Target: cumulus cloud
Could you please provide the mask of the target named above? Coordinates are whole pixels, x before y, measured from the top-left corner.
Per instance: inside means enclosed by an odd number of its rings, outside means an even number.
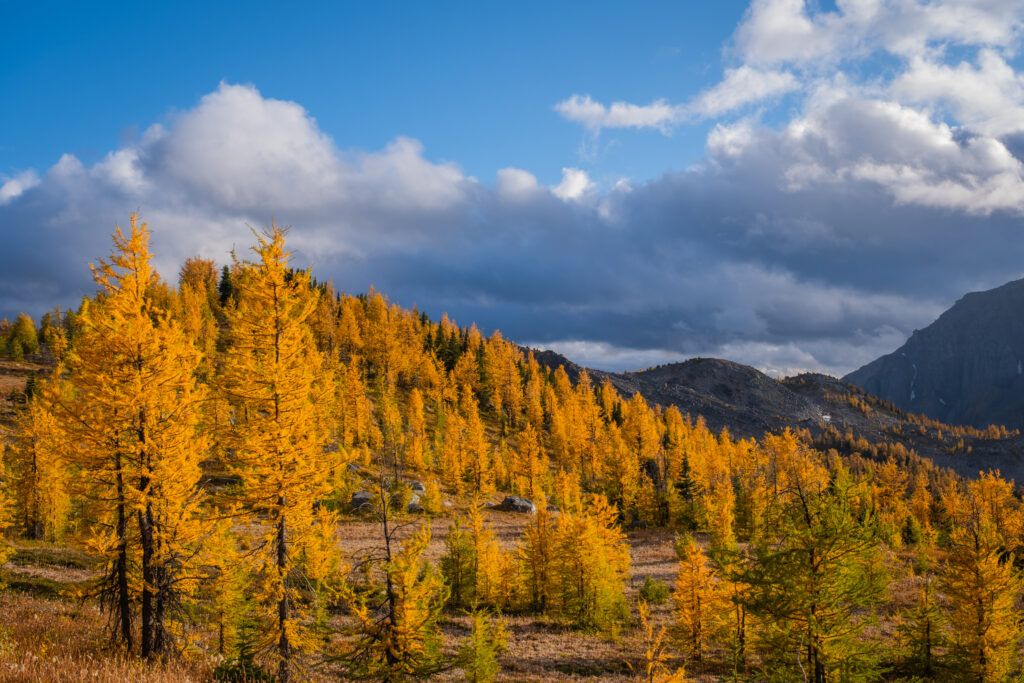
[[[892,95],[900,101],[932,107],[939,104],[949,109],[952,116],[965,127],[987,136],[1000,137],[1019,132],[1024,128],[1024,78],[1001,56],[990,48],[979,51],[976,64],[966,62],[950,65],[921,58],[913,59],[908,68],[895,79],[891,88]]]
[[[667,134],[671,128],[684,114],[683,108],[670,105],[664,100],[658,100],[646,105],[640,105],[619,101],[607,106],[592,99],[590,95],[580,95],[576,94],[563,101],[556,104],[554,109],[566,120],[580,124],[594,133],[604,128],[652,128]]]
[[[785,71],[762,71],[746,65],[737,68],[726,70],[723,81],[699,95],[688,109],[698,116],[705,118],[715,117],[734,110],[748,104],[787,93],[799,88],[799,82],[793,74]]]
[[[10,178],[0,177],[3,181],[0,185],[0,205],[10,202],[19,196],[24,192],[38,184],[39,179],[34,170],[26,170]]]
[[[253,86],[222,84],[199,102],[88,167],[69,154],[44,172],[25,171],[0,183],[0,227],[9,245],[0,258],[0,316],[72,304],[91,288],[85,261],[109,253],[109,230],[138,206],[151,223],[159,270],[172,278],[182,259],[198,252],[223,262],[252,241],[246,225],[289,224],[296,260],[351,293],[375,285],[400,303],[504,332],[510,338],[550,347],[604,369],[630,369],[695,355],[729,357],[781,375],[812,368],[842,374],[895,347],[912,329],[924,326],[965,291],[993,286],[1022,275],[1024,241],[1019,238],[1024,173],[1013,114],[1022,99],[1012,56],[1016,30],[984,22],[968,30],[953,21],[1000,4],[929,3],[939,13],[914,34],[893,32],[879,14],[894,22],[925,5],[847,0],[834,12],[812,14],[802,2],[754,2],[732,42],[744,62],[726,71],[722,81],[680,106],[656,100],[651,105],[605,104],[577,95],[558,105],[558,113],[592,132],[623,126],[666,132],[686,119],[711,118],[706,159],[684,171],[646,180],[594,181],[586,169],[565,167],[559,184],[547,187],[525,168],[501,168],[491,184],[466,176],[456,164],[434,162],[418,140],[398,137],[380,150],[350,150],[328,137],[301,104],[264,97]],[[885,78],[867,78],[842,65],[882,50],[903,60]],[[955,62],[936,45],[943,39],[982,47]],[[786,99],[785,116],[768,126],[757,108]],[[807,39],[768,40],[772,23],[782,22]]]
[[[1005,48],[1012,48],[1020,37],[1024,8],[1014,0],[838,0],[834,11],[814,11],[806,0],[753,0],[734,36],[735,47],[746,63],[764,65],[812,65],[817,68],[827,67],[879,51],[905,57],[918,56],[948,45],[967,46],[981,45]]]
[[[563,168],[563,177],[561,182],[551,189],[554,195],[564,200],[579,200],[593,190],[594,184],[590,179],[585,171],[577,168]]]
[[[1020,74],[1018,57],[1024,23],[1024,6],[1014,0],[839,0],[833,10],[822,10],[804,0],[753,0],[732,37],[727,54],[741,63],[725,70],[720,81],[681,106],[660,101],[663,128],[710,118],[714,122],[706,142],[711,164],[773,164],[779,184],[791,190],[860,181],[874,184],[894,202],[960,211],[970,215],[1024,211],[1024,144],[1024,75]],[[591,130],[615,125],[603,106],[586,98]],[[620,110],[629,111],[629,104],[618,102]],[[771,111],[772,126],[762,123]]]

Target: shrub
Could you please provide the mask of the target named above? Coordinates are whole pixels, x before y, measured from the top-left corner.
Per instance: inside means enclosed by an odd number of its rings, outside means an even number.
[[[644,582],[639,590],[639,596],[648,603],[653,604],[664,604],[667,600],[670,594],[670,588],[663,582],[648,576],[645,578]]]

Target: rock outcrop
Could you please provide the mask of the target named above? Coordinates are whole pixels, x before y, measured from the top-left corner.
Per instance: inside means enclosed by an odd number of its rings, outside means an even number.
[[[980,427],[998,423],[1012,429],[1024,429],[1024,278],[988,291],[967,294],[926,328],[914,332],[902,347],[847,375],[845,380],[910,412],[924,414],[948,424],[967,424]]]

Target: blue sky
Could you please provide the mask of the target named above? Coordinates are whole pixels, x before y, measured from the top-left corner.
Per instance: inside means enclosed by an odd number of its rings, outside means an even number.
[[[430,158],[456,161],[466,172],[490,183],[496,170],[509,165],[531,169],[544,182],[556,182],[564,165],[587,165],[599,176],[615,174],[643,178],[691,164],[702,156],[704,126],[677,131],[671,137],[622,134],[624,141],[601,140],[599,158],[579,158],[580,131],[553,113],[552,105],[579,90],[600,99],[681,100],[716,82],[721,72],[722,48],[742,16],[746,3],[630,2],[627,19],[622,3],[477,2],[401,3],[251,2],[243,13],[232,2],[104,3],[101,12],[91,3],[7,2],[0,4],[0,90],[11,105],[0,108],[0,169],[8,175],[25,168],[46,168],[70,150],[85,163],[95,162],[129,136],[179,109],[188,108],[222,81],[255,84],[264,96],[300,102],[340,147],[379,148],[399,134],[422,141]]]
[[[288,224],[296,262],[351,293],[375,286],[397,302],[560,352],[604,370],[635,368],[699,355],[730,358],[778,375],[813,369],[841,375],[896,347],[968,291],[999,286],[1024,272],[1024,63],[1024,5],[1018,0],[759,0],[711,3],[246,3],[102,4],[0,2],[0,235],[0,317],[73,305],[93,289],[86,263],[109,253],[111,229],[138,208],[152,227],[157,266],[172,282],[182,259],[199,253],[223,263],[252,240],[247,225]]]

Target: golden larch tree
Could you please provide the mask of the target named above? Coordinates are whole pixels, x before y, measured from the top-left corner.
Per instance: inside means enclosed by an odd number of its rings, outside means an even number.
[[[677,638],[689,656],[700,662],[707,646],[712,641],[724,613],[728,612],[731,605],[716,578],[714,569],[710,565],[706,556],[691,536],[685,536],[678,541],[677,550],[679,561],[676,583],[672,598],[675,607],[673,613]]]
[[[60,424],[55,417],[47,395],[52,390],[46,385],[39,387],[16,422],[13,442],[9,450],[8,461],[17,507],[18,521],[26,537],[31,539],[57,541],[63,533],[71,508],[68,470],[63,454],[67,449]]]
[[[975,509],[973,518],[966,526],[953,529],[949,539],[950,550],[941,572],[941,584],[949,602],[951,631],[951,652],[954,668],[961,679],[985,683],[1002,680],[1013,670],[1022,631],[1015,605],[1022,591],[1022,577],[1015,567],[1012,555],[1004,553],[1005,542],[998,533],[996,523],[982,510]]]
[[[199,462],[207,447],[199,428],[204,392],[195,379],[201,356],[171,316],[157,273],[152,269],[148,228],[133,215],[128,236],[115,229],[113,255],[92,269],[100,291],[80,312],[74,346],[67,360],[66,378],[71,388],[71,399],[58,403],[58,415],[68,431],[69,455],[80,472],[79,483],[99,514],[93,545],[106,557],[106,572],[97,587],[104,604],[112,605],[114,636],[131,646],[132,603],[139,598],[142,655],[159,656],[171,648],[168,622],[182,592],[194,585],[190,571],[201,532],[197,514],[201,502]],[[132,567],[138,567],[139,576],[132,575]]]
[[[288,681],[296,654],[311,647],[308,631],[308,608],[294,575],[311,570],[301,562],[308,548],[318,545],[318,536],[333,533],[333,522],[322,523],[314,512],[317,502],[326,495],[331,473],[337,469],[339,456],[327,448],[331,435],[316,404],[328,400],[335,394],[321,353],[316,349],[307,320],[316,308],[318,292],[311,287],[308,272],[289,270],[289,253],[285,249],[285,231],[275,226],[257,236],[254,260],[241,263],[235,280],[236,302],[224,310],[229,329],[219,385],[235,411],[226,438],[234,452],[236,473],[242,478],[244,504],[262,512],[261,531],[251,554],[259,600],[270,610],[263,622],[263,646],[277,661],[278,680]]]

